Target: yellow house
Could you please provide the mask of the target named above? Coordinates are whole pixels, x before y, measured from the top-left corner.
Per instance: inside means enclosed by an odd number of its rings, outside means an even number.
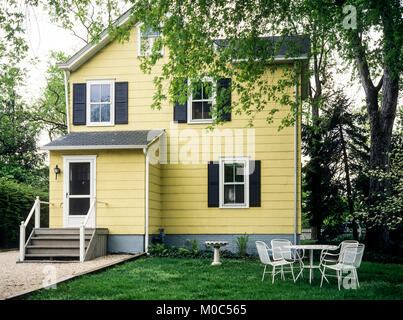
[[[140,61],[135,57],[147,53],[140,50],[139,41],[147,41],[147,37],[139,37],[140,28],[133,28],[129,42],[121,43],[110,39],[107,33],[102,34],[99,43],[86,46],[60,66],[70,78],[70,97],[65,99],[68,106],[68,134],[42,147],[50,152],[50,228],[64,233],[66,238],[75,234],[77,241],[80,227],[85,223],[83,261],[107,252],[147,252],[149,244],[162,240],[169,246],[187,247],[191,240],[197,240],[200,248],[204,248],[204,242],[208,240],[221,240],[230,242],[226,249],[236,251],[234,241],[238,236],[249,235],[249,252],[255,250],[254,240],[269,241],[274,238],[285,238],[298,243],[301,230],[301,200],[300,125],[277,131],[280,120],[290,110],[278,104],[280,111],[273,124],[267,124],[265,111],[257,114],[253,128],[249,128],[247,115],[225,114],[226,124],[210,132],[205,129],[212,120],[208,110],[215,97],[201,90],[192,94],[184,105],[164,105],[160,111],[150,109],[154,92],[153,81],[154,74],[146,75],[140,70]],[[297,59],[307,59],[308,39],[297,35],[294,40],[302,42],[304,51],[294,59],[275,56],[280,69],[272,78],[281,77],[281,66],[288,67]],[[101,248],[98,253],[89,254],[93,235],[98,235]],[[223,79],[211,85],[230,89],[231,79]],[[77,255],[78,245],[76,240],[65,254]],[[301,88],[297,86],[291,94],[297,97],[301,95]],[[233,91],[227,103],[239,99]],[[35,250],[26,251],[26,258],[35,256]],[[121,17],[117,23],[124,23],[128,15]],[[45,244],[43,250],[36,253],[46,255]],[[157,35],[149,33],[149,39]]]

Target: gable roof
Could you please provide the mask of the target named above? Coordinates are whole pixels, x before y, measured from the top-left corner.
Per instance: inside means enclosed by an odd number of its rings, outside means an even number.
[[[269,48],[273,48],[280,39],[282,42],[279,48],[276,52],[273,52],[274,56],[274,60],[278,61],[302,59],[307,59],[310,48],[309,36],[304,35],[294,35],[296,36],[276,37],[262,37],[262,39],[266,40]],[[58,67],[63,70],[70,71],[75,71],[82,65],[113,40],[109,35],[108,28],[99,35],[99,41],[96,43],[89,43],[69,58],[66,62],[58,64]],[[121,26],[129,22],[130,20],[132,8],[130,8],[115,21],[112,26],[117,27]],[[221,45],[225,45],[225,39],[223,40],[215,40],[216,44]],[[289,55],[290,50],[292,50],[293,54]]]
[[[41,147],[42,150],[56,150],[95,149],[141,149],[146,147],[149,145],[162,135],[166,131],[162,130],[135,130],[133,131],[118,131],[96,132],[74,132],[63,136]]]
[[[58,64],[58,67],[63,70],[74,71],[76,70],[83,64],[87,61],[99,51],[112,41],[107,28],[99,36],[99,41],[95,44],[90,42],[68,59],[66,62]],[[111,26],[121,26],[129,22],[130,18],[131,10],[133,9],[129,9],[114,22]]]

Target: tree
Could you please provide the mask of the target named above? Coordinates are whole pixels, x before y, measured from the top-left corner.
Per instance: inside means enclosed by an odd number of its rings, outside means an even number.
[[[370,170],[382,170],[385,174],[389,173],[389,156],[393,126],[396,114],[399,89],[400,76],[403,66],[401,53],[403,41],[403,37],[401,31],[403,27],[402,11],[402,3],[398,0],[378,1],[374,0],[366,1],[355,0],[357,1],[337,1],[336,5],[346,4],[353,5],[358,15],[356,19],[357,23],[357,28],[341,29],[339,50],[347,61],[354,63],[365,92],[367,112],[370,125]],[[369,246],[378,250],[389,250],[389,229],[387,225],[381,225],[371,229],[367,236]],[[382,205],[384,198],[379,194],[387,194],[392,187],[391,181],[370,177],[369,200],[371,204],[377,206]],[[379,40],[372,40],[375,32],[379,33]],[[375,86],[374,79],[379,77],[379,81]]]
[[[47,82],[42,94],[32,107],[31,120],[39,123],[42,129],[47,130],[50,140],[52,140],[56,135],[67,134],[67,120],[65,100],[65,87],[63,71],[58,68],[56,64],[67,60],[67,56],[62,52],[51,52],[51,58],[48,64],[48,68],[46,73],[47,77]]]
[[[19,182],[25,182],[38,186],[43,186],[45,179],[41,173],[41,169],[43,165],[43,156],[36,153],[36,140],[39,130],[37,125],[28,121],[29,117],[29,113],[21,98],[17,92],[24,78],[25,70],[21,68],[20,63],[25,58],[27,49],[23,36],[24,31],[23,26],[23,16],[18,10],[15,2],[11,0],[8,4],[3,2],[0,6],[0,34],[2,37],[0,44],[0,176],[10,180],[15,180]]]
[[[348,215],[352,218],[354,227],[354,236],[358,238],[357,229],[355,225],[355,208],[356,196],[352,189],[352,176],[356,176],[352,164],[360,160],[353,157],[356,153],[350,149],[361,150],[366,148],[366,130],[356,120],[361,118],[352,109],[352,104],[340,89],[325,96],[322,102],[321,113],[317,118],[316,124],[305,120],[302,132],[304,153],[311,158],[304,167],[307,196],[304,209],[310,216],[311,224],[317,232],[317,236],[320,240],[322,225],[325,220],[336,222],[344,222]],[[320,176],[321,184],[317,184],[316,176]],[[310,156],[315,151],[315,157]],[[320,209],[317,212],[312,208]],[[311,138],[314,134],[316,139]]]

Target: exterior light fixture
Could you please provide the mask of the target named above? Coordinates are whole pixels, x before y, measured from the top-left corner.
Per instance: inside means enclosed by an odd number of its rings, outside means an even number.
[[[61,171],[59,167],[58,166],[57,164],[55,168],[54,169],[54,170],[56,177],[56,181],[57,179],[57,175],[60,174]]]

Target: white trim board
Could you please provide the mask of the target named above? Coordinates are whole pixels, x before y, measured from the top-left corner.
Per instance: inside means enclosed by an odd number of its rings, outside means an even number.
[[[73,162],[90,162],[90,203],[96,199],[96,161],[97,155],[63,155],[63,195],[63,228],[75,227],[79,227],[85,219],[86,215],[80,215],[70,216],[68,213],[68,206],[67,202],[69,198],[65,196],[69,193],[69,164]],[[96,228],[96,204],[93,213],[88,221],[88,227],[92,228]]]

